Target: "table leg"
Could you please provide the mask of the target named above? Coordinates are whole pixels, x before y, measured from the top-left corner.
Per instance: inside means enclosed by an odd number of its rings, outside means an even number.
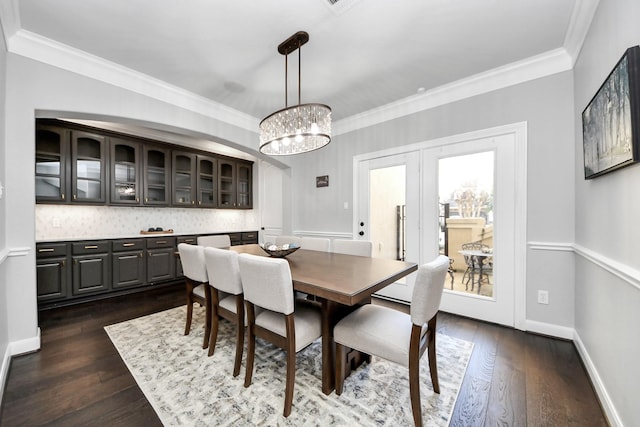
[[[323,394],[330,395],[335,389],[335,371],[336,365],[335,360],[335,342],[333,336],[333,328],[337,322],[351,312],[355,310],[359,306],[348,306],[324,299],[319,299],[322,307],[322,388]],[[357,358],[358,363],[362,363],[365,358]],[[363,303],[369,303],[370,301],[363,301]],[[350,372],[350,368],[345,371]]]

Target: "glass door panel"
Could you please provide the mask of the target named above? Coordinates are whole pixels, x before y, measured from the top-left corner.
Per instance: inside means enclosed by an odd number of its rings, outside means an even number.
[[[140,190],[139,185],[140,164],[139,159],[139,144],[132,142],[118,142],[112,138],[111,143],[112,180],[113,184],[111,195],[111,203],[117,203],[136,204],[140,202],[139,194]]]
[[[66,197],[65,180],[65,155],[68,142],[64,140],[66,133],[63,129],[39,127],[36,132],[36,148],[35,181],[36,185],[35,192],[37,201],[65,201]]]
[[[164,149],[149,147],[145,145],[144,150],[144,204],[151,205],[167,205],[169,192],[169,159],[168,150]]]
[[[72,148],[73,164],[72,179],[73,200],[95,202],[105,202],[105,197],[104,163],[105,161],[105,142],[104,137],[80,132],[72,132]]]
[[[493,245],[494,151],[487,151],[470,154],[440,158],[438,162],[439,203],[443,208],[443,215],[441,216],[439,240],[441,253],[448,256],[452,261],[449,279],[445,283],[445,288],[453,291],[493,297],[495,283],[493,279]]]

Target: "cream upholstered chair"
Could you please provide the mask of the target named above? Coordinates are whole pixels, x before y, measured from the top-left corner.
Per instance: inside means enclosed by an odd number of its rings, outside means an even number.
[[[212,322],[210,335],[208,356],[214,355],[218,331],[218,316],[222,317],[234,323],[236,327],[236,354],[233,373],[234,378],[239,374],[241,364],[244,345],[245,313],[243,291],[238,262],[238,253],[228,250],[210,247],[205,247],[204,253],[211,294]]]
[[[296,236],[282,235],[275,237],[275,242],[274,242],[277,246],[281,246],[288,243],[293,243],[299,246],[301,245],[301,238]]]
[[[208,348],[211,323],[211,295],[208,282],[208,278],[204,256],[204,248],[200,246],[183,243],[179,243],[178,248],[185,278],[187,305],[187,315],[185,329],[185,335],[189,334],[191,328],[193,309],[193,303],[196,302],[205,307],[206,311],[205,330],[203,348]]]
[[[291,272],[287,260],[280,258],[271,258],[241,253],[238,258],[247,309],[248,327],[248,341],[245,382],[244,387],[250,386],[254,367],[255,351],[255,336],[260,337],[284,349],[287,353],[287,367],[284,410],[285,418],[291,414],[296,365],[296,354],[321,336],[321,317],[319,307],[294,298]],[[256,315],[256,307],[262,307],[262,311]]]
[[[436,321],[450,258],[441,255],[432,262],[419,266],[411,301],[410,315],[387,307],[369,304],[360,307],[337,323],[334,329],[334,339],[336,343],[336,394],[341,395],[343,388],[345,360],[345,347],[352,348],[368,354],[374,355],[408,367],[411,401],[415,426],[422,426],[420,394],[419,360],[427,348],[432,383],[434,392],[439,393],[436,357]]]
[[[232,246],[231,245],[230,239],[229,235],[211,235],[207,236],[199,236],[197,239],[197,245],[201,246],[220,248],[224,248]]]
[[[301,242],[301,248],[303,249],[319,251],[328,252],[330,247],[330,239],[324,238],[306,237],[302,237]]]
[[[363,240],[354,240],[334,239],[332,245],[332,252],[350,255],[372,257],[372,242]]]

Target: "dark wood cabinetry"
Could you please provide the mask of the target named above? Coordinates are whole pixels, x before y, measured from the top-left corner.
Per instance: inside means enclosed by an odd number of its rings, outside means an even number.
[[[71,182],[72,200],[77,202],[88,203],[102,203],[106,202],[106,176],[105,167],[107,155],[106,154],[106,140],[104,136],[86,132],[73,130],[71,134]]]
[[[154,283],[175,279],[175,257],[176,245],[174,237],[147,238],[147,282],[151,284]]]
[[[111,260],[112,264],[112,289],[120,289],[146,285],[146,260],[145,255],[146,245],[145,239],[128,239],[113,241],[112,246]]]
[[[210,208],[218,206],[217,197],[217,189],[218,185],[217,176],[217,159],[210,157],[201,155],[197,155],[197,166],[196,175],[197,179],[196,186],[197,203],[198,207],[208,207]]]
[[[218,160],[218,207],[222,208],[243,209],[248,209],[252,208],[252,164],[248,163],[225,159]]]
[[[110,244],[106,241],[87,241],[72,244],[72,291],[73,295],[93,294],[99,292],[104,292],[110,290]]]
[[[141,196],[141,165],[140,144],[136,142],[119,139],[111,138],[110,143],[110,174],[111,178],[110,195],[110,204],[136,205],[140,204]]]
[[[69,293],[69,280],[70,276],[69,269],[70,265],[67,245],[63,243],[54,243],[50,244],[40,244],[36,245],[37,295],[38,301],[45,301],[63,299],[67,297]]]
[[[69,135],[67,130],[52,126],[38,126],[36,131],[35,164],[35,191],[37,200],[45,202],[64,202],[69,198],[68,181]]]
[[[241,209],[252,209],[252,162],[220,156],[169,144],[165,145],[144,139],[108,131],[51,120],[38,120],[36,125],[35,160],[36,203],[61,203],[214,208]]]
[[[198,235],[183,235],[179,236],[146,237],[122,239],[40,243],[36,245],[37,294],[40,308],[44,308],[71,304],[90,300],[139,291],[154,285],[176,283],[184,277],[177,249],[179,243],[197,244]],[[249,232],[219,233],[215,234],[229,234],[232,245],[258,243],[258,231]]]
[[[172,155],[173,157],[173,193],[172,204],[175,206],[183,206],[188,207],[195,206],[196,182],[196,155],[191,153],[173,151]]]
[[[144,197],[144,204],[152,206],[165,206],[169,205],[170,199],[170,185],[171,167],[170,150],[152,145],[143,145],[144,161],[143,173]]]

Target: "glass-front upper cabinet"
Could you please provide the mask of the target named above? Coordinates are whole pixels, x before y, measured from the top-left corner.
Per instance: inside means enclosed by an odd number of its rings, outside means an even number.
[[[64,202],[68,201],[67,176],[68,146],[69,132],[63,128],[39,125],[36,130],[35,165],[35,193],[37,202]]]
[[[110,138],[111,185],[110,202],[116,204],[136,205],[140,203],[141,186],[140,185],[141,166],[140,149],[140,144],[136,142]]]
[[[198,179],[197,184],[197,201],[198,207],[206,207],[213,208],[217,206],[217,168],[216,159],[210,157],[198,155],[197,158],[197,175]]]
[[[218,178],[219,185],[218,192],[218,207],[222,208],[245,209],[252,208],[252,163],[222,159],[218,159]]]
[[[72,200],[80,202],[106,202],[106,197],[105,178],[106,146],[105,137],[81,131],[71,131],[72,177]]]
[[[175,206],[195,206],[196,174],[196,155],[191,153],[173,151],[173,197],[172,204]]]
[[[168,149],[158,147],[145,144],[143,149],[144,157],[144,170],[143,174],[144,190],[144,205],[150,205],[165,206],[169,204],[170,186],[170,155]]]
[[[252,164],[237,163],[236,168],[236,203],[238,208],[252,208]]]

